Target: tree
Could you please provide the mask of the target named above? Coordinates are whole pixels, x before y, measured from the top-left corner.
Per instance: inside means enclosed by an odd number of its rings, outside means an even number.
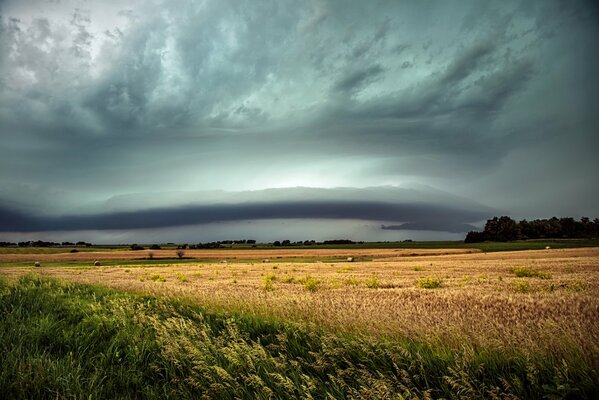
[[[465,240],[463,241],[466,243],[475,243],[484,242],[485,240],[485,236],[484,232],[470,231],[466,236]]]

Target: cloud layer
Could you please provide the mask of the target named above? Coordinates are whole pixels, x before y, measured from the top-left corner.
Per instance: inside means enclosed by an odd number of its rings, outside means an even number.
[[[109,206],[101,209],[113,208],[111,212],[80,214],[44,215],[7,208],[0,208],[1,232],[85,231],[90,230],[124,230],[158,228],[240,221],[300,219],[323,220],[354,220],[392,222],[401,222],[405,225],[382,226],[383,229],[402,229],[459,232],[474,228],[465,222],[478,222],[490,217],[496,211],[487,207],[437,191],[426,188],[416,189],[402,189],[391,187],[378,187],[363,189],[322,189],[300,188],[231,193],[194,193],[183,205],[155,207],[163,201],[167,204],[173,204],[169,196],[154,196],[158,201],[153,207],[143,203],[141,196],[131,196],[109,200]]]
[[[598,175],[599,115],[595,112],[599,64],[599,13],[591,1],[511,1],[483,4],[478,1],[427,3],[418,2],[274,1],[118,1],[85,3],[5,0],[0,7],[0,195],[6,205],[22,213],[47,213],[53,219],[69,210],[76,215],[108,215],[114,210],[98,207],[108,199],[138,193],[150,203],[157,192],[180,194],[211,190],[239,191],[283,187],[363,187],[418,182],[475,200],[518,217],[599,215]],[[183,203],[174,195],[161,208],[172,208]]]

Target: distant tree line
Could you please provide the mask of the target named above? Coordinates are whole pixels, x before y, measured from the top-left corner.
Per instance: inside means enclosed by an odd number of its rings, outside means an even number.
[[[81,241],[75,243],[71,242],[58,242],[44,241],[38,240],[36,241],[32,241],[10,242],[0,242],[0,247],[60,247],[83,246],[88,247],[93,246],[92,243]]]
[[[292,242],[289,240],[275,241],[271,244],[276,247],[283,246],[303,246],[326,245],[345,244],[349,244],[364,243],[362,242],[355,242],[351,240],[347,239],[334,239],[332,240],[326,240],[322,242],[318,242],[314,240],[309,240]]]
[[[498,241],[503,242],[517,240],[553,238],[557,239],[562,238],[588,238],[599,237],[599,219],[597,218],[591,221],[588,217],[584,217],[578,220],[571,217],[530,220],[532,221],[522,220],[518,222],[507,216],[501,216],[487,220],[486,224],[482,232],[474,231],[469,231],[465,239],[465,243],[474,243],[488,241]]]

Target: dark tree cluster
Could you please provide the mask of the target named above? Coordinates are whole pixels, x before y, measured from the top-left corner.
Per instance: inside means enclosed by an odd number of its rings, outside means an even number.
[[[348,244],[355,244],[355,242],[351,240],[347,239],[336,239],[332,240],[326,240],[322,243],[325,245],[329,245]]]
[[[303,246],[326,245],[349,244],[362,243],[364,242],[356,242],[346,239],[334,239],[332,240],[326,240],[322,242],[317,242],[314,240],[309,240],[292,242],[289,240],[277,241],[279,240],[273,242],[272,245],[276,247],[283,246]]]
[[[599,237],[599,219],[595,218],[592,222],[587,216],[577,220],[571,217],[543,219],[531,220],[533,221],[522,220],[518,222],[507,216],[501,216],[487,220],[484,230],[482,232],[472,231],[468,233],[465,239],[465,243],[474,243],[488,241],[498,241],[503,242],[516,240],[539,239],[550,238],[554,239],[567,238],[588,238]]]
[[[22,241],[17,243],[9,242],[0,242],[0,247],[56,247],[79,246],[84,246],[88,247],[93,246],[92,243],[82,242],[84,241],[77,242],[77,244],[73,244],[72,242],[64,242],[60,243],[56,242],[46,241],[36,240],[38,241]]]
[[[228,240],[218,241],[203,243],[199,243],[190,245],[183,248],[196,249],[210,249],[214,248],[227,247],[226,245],[231,245],[248,244],[255,245],[257,240],[249,239],[242,239],[244,240],[238,239],[240,240]],[[183,245],[186,246],[188,245]]]

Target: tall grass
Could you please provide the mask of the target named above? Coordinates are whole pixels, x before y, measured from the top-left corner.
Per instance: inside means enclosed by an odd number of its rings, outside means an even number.
[[[515,397],[536,398],[597,398],[599,391],[597,371],[582,362],[527,356],[517,357],[470,347],[465,343],[462,351],[454,352],[444,348],[408,341],[380,341],[356,336],[337,336],[312,328],[242,315],[208,313],[198,306],[185,302],[119,292],[89,285],[71,284],[30,276],[11,284],[0,281],[0,392],[4,398],[216,398],[220,399],[315,398],[468,398]]]

